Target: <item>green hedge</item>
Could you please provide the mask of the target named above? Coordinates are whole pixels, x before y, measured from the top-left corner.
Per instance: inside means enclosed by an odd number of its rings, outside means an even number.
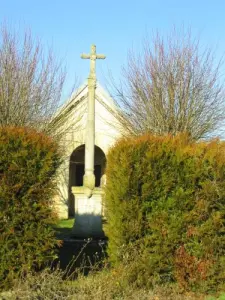
[[[57,243],[51,225],[56,220],[56,215],[51,207],[52,203],[52,198],[54,190],[53,185],[53,180],[57,169],[60,164],[60,156],[55,143],[49,138],[41,134],[29,129],[8,127],[9,128],[0,128],[0,287],[6,287],[14,277],[24,274],[28,271],[39,268],[48,261],[55,257],[54,249]]]
[[[107,224],[105,230],[109,239],[108,252],[110,260],[115,264],[122,263],[130,264],[130,279],[138,284],[149,284],[171,282],[178,282],[184,289],[195,288],[205,290],[222,287],[225,281],[225,144],[217,140],[206,143],[191,143],[185,135],[175,137],[169,136],[164,137],[146,136],[139,138],[122,139],[109,151],[107,164],[106,209]]]

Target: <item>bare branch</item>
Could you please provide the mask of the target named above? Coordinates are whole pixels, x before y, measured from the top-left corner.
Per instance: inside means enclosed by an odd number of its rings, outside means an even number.
[[[128,63],[122,70],[123,79],[119,85],[113,84],[117,102],[123,111],[124,115],[123,120],[127,132],[135,134],[142,134],[148,132],[155,134],[165,134],[170,133],[175,135],[180,132],[188,132],[193,139],[204,138],[219,130],[225,119],[225,90],[220,78],[220,71],[223,64],[223,60],[216,64],[212,50],[208,49],[202,51],[198,40],[192,38],[190,31],[179,34],[175,28],[171,34],[164,38],[157,34],[153,36],[152,42],[145,40],[143,44],[143,50],[141,54],[137,56],[132,50],[128,54]]]
[[[10,31],[6,26],[1,26],[0,31],[0,126],[11,125],[31,127],[44,132],[55,137],[59,132],[57,123],[52,121],[52,117],[58,108],[60,103],[62,90],[66,72],[61,63],[56,60],[51,49],[44,52],[43,47],[39,41],[32,38],[31,34],[28,30],[23,34],[22,38],[15,32]],[[62,126],[63,130],[68,130],[67,126]],[[60,122],[63,122],[62,117]]]

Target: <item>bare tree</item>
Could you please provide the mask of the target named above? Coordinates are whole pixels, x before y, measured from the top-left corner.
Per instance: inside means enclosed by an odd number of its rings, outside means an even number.
[[[59,121],[62,123],[62,119],[52,122],[52,117],[59,105],[65,77],[65,70],[60,63],[54,57],[52,50],[44,51],[43,47],[39,41],[33,38],[29,31],[25,32],[22,37],[15,32],[10,31],[7,26],[2,25],[0,29],[0,126],[11,125],[22,126],[26,126],[46,132],[48,134],[55,134]]]
[[[165,38],[157,34],[153,36],[152,42],[145,40],[143,44],[143,50],[141,54],[137,55],[131,50],[128,55],[128,65],[124,67],[122,72],[123,78],[119,85],[114,84],[114,88],[116,87],[117,102],[123,112],[118,115],[125,128],[129,133],[138,134],[149,132],[160,135],[170,133],[174,135],[180,132],[188,132],[193,139],[197,139],[209,136],[220,128],[225,118],[225,92],[224,87],[221,81],[221,76],[220,72],[222,64],[222,59],[217,64],[212,49],[202,49],[198,40],[192,38],[190,31],[179,33],[175,30]]]

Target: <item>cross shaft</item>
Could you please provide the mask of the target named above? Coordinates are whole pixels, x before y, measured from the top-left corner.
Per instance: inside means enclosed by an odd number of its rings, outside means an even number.
[[[95,100],[96,78],[96,72],[95,67],[96,59],[104,59],[107,57],[102,54],[96,54],[96,46],[91,44],[91,50],[90,54],[82,54],[80,58],[90,59],[90,72],[88,80],[88,110],[86,128],[85,151],[85,173],[83,179],[83,185],[86,189],[87,193],[88,198],[92,196],[93,189],[95,188],[94,162],[94,158],[95,136]]]

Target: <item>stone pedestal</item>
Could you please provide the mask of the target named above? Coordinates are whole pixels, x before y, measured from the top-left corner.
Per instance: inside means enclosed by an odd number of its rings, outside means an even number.
[[[90,237],[97,238],[104,238],[104,233],[102,227],[102,200],[104,192],[101,188],[95,188],[92,192],[92,196],[90,197],[87,196],[87,192],[85,187],[72,187],[72,192],[75,198],[75,223],[72,231],[72,235],[76,237],[86,238]]]

